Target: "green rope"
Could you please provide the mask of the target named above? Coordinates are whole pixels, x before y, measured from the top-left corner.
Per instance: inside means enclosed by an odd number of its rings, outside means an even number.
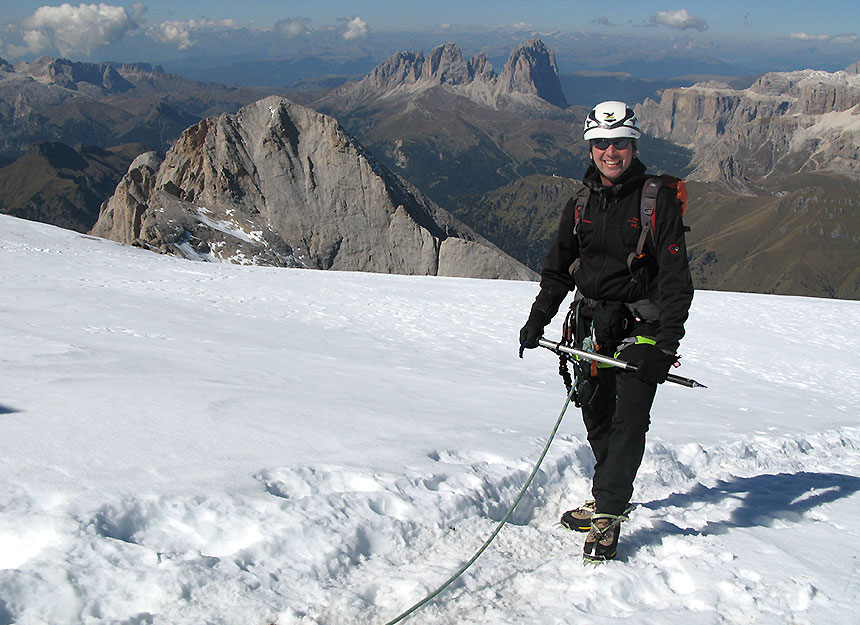
[[[485,542],[471,558],[454,574],[438,588],[423,599],[394,619],[384,625],[393,625],[403,620],[431,601],[466,571],[480,556],[495,538],[507,522],[521,500],[534,478],[550,447],[575,392],[575,387],[569,393],[559,416],[543,450],[532,471],[509,510]]]

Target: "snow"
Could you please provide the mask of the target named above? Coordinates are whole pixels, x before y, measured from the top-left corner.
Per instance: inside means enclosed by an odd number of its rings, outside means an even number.
[[[0,625],[41,623],[307,625],[386,624],[435,589],[472,556],[504,515],[537,460],[565,400],[555,357],[544,349],[516,357],[516,336],[537,290],[535,283],[291,270],[186,261],[0,215],[0,424]],[[456,583],[405,622],[475,624],[660,623],[849,624],[860,601],[860,358],[860,302],[699,291],[696,295],[678,373],[709,385],[707,390],[664,384],[657,395],[647,452],[633,495],[638,507],[623,528],[618,560],[599,567],[581,566],[581,536],[558,528],[560,513],[588,498],[592,460],[579,417],[571,407],[526,498],[496,540]]]
[[[252,231],[248,233],[241,229],[236,223],[223,220],[216,220],[207,216],[213,212],[204,207],[198,206],[196,209],[197,220],[212,229],[229,235],[249,243],[260,243],[265,244],[261,231]],[[232,214],[232,209],[227,214]]]

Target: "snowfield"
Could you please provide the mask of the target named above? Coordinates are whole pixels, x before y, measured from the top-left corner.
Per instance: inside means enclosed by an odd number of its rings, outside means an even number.
[[[435,589],[475,552],[505,514],[545,445],[565,398],[556,359],[548,350],[530,350],[519,360],[516,337],[538,288],[532,283],[293,270],[189,262],[0,215],[0,625],[75,624],[384,625]],[[649,444],[633,497],[639,507],[623,527],[618,560],[596,568],[581,565],[582,536],[559,529],[559,514],[589,497],[592,458],[577,409],[571,407],[530,490],[508,524],[479,560],[438,598],[404,621],[411,624],[540,625],[592,623],[853,625],[860,600],[860,302],[697,291],[677,373],[708,385],[708,390],[662,385],[653,412]],[[559,318],[546,336],[558,336]]]

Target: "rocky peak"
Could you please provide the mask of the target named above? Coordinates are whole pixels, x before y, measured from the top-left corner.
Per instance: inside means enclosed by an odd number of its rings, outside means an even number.
[[[558,76],[558,70],[554,54],[540,39],[533,39],[513,50],[498,80],[500,91],[506,93],[522,93],[535,95],[561,108],[566,108],[568,104],[562,92]]]
[[[358,101],[367,99],[386,98],[402,93],[410,94],[440,86],[481,104],[497,108],[529,106],[540,108],[550,104],[565,109],[568,105],[561,90],[554,53],[538,39],[534,39],[513,51],[501,75],[496,74],[486,54],[477,54],[466,63],[459,47],[454,42],[435,47],[425,59],[423,52],[399,52],[378,66],[359,82],[337,91],[332,100]]]
[[[383,166],[359,144],[332,118],[273,95],[230,114],[209,118],[187,129],[161,161],[153,155],[135,161],[103,209],[92,233],[126,243],[201,260],[330,269],[493,278],[530,279],[533,273],[452,217]]]
[[[439,84],[449,83],[455,85],[467,84],[472,79],[467,65],[458,46],[454,43],[447,43],[432,50],[425,62],[422,75],[426,79],[430,79]]]
[[[100,64],[71,61],[67,59],[43,56],[28,64],[22,64],[18,70],[42,82],[59,86],[76,92],[83,85],[93,86],[104,89],[111,93],[122,93],[134,87],[110,64]]]
[[[411,51],[404,51],[396,54],[372,70],[362,82],[371,87],[381,90],[389,90],[405,84],[412,84],[418,81],[421,76],[424,63],[423,51],[416,54]]]
[[[851,74],[860,74],[860,61],[858,61],[848,66],[845,70],[846,73]]]
[[[495,72],[489,59],[485,53],[481,53],[472,57],[467,64],[470,79],[474,80],[477,79],[486,82],[493,82],[496,77]]]

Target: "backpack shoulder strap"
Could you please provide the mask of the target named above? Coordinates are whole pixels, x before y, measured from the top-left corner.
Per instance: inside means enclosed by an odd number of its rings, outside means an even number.
[[[627,264],[630,269],[634,260],[643,256],[647,238],[650,234],[652,242],[656,244],[656,208],[657,198],[661,187],[666,186],[675,190],[682,217],[686,209],[687,190],[685,181],[676,177],[667,175],[648,177],[643,185],[640,203],[640,219],[641,233],[637,243],[636,250],[629,254]]]
[[[579,191],[576,197],[574,209],[574,225],[573,232],[576,237],[579,232],[579,228],[582,221],[584,212],[590,198],[591,190],[588,186],[583,185],[583,186]]]
[[[587,186],[583,185],[577,194],[575,201],[573,219],[574,217],[573,234],[574,238],[578,239],[579,235],[579,229],[583,219],[583,215],[589,201],[591,193],[591,189]],[[581,264],[581,260],[578,256],[569,267],[569,272],[572,276],[577,270]]]

